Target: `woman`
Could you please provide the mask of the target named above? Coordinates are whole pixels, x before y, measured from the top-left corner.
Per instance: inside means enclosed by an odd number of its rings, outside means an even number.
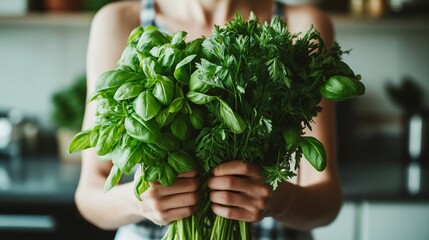
[[[342,197],[336,163],[334,108],[333,103],[321,102],[324,110],[315,120],[312,132],[307,132],[323,142],[327,151],[328,161],[327,168],[322,172],[315,171],[306,161],[302,161],[296,182],[281,183],[276,191],[263,183],[256,166],[238,161],[233,161],[222,164],[212,171],[214,175],[209,182],[211,207],[215,213],[227,218],[255,222],[265,219],[255,228],[255,240],[262,236],[271,239],[304,239],[299,237],[316,227],[328,224],[335,218],[341,206]],[[179,0],[175,1],[161,0],[145,0],[142,2],[121,2],[110,4],[98,12],[93,20],[89,42],[87,62],[88,94],[92,93],[98,76],[104,72],[114,68],[125,46],[128,35],[138,25],[156,25],[164,31],[172,33],[182,30],[188,32],[188,40],[210,34],[214,24],[222,26],[239,11],[247,18],[252,10],[261,21],[268,21],[275,15],[280,16],[286,21],[290,31],[294,33],[304,32],[312,23],[319,31],[327,46],[333,42],[333,30],[329,18],[321,12],[309,6],[287,6],[268,0]],[[76,195],[76,202],[79,210],[87,220],[104,229],[118,229],[117,239],[153,239],[160,238],[164,232],[157,225],[165,225],[172,221],[192,215],[198,200],[197,191],[199,184],[196,172],[182,174],[172,187],[164,187],[157,183],[151,183],[150,187],[141,197],[143,201],[138,201],[133,194],[134,183],[125,183],[117,186],[107,193],[103,192],[104,183],[112,164],[99,160],[94,149],[83,151],[82,173]],[[91,128],[94,123],[95,107],[92,103],[87,106],[83,129]]]

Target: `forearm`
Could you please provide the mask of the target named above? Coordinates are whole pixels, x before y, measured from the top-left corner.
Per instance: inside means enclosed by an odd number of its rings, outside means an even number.
[[[279,199],[273,212],[274,212],[273,217],[289,228],[305,231],[313,230],[316,227],[328,224],[334,220],[340,210],[342,203],[342,198],[341,189],[337,183],[321,182],[321,183],[303,187],[289,183],[282,183],[275,192]]]
[[[125,183],[127,184],[118,185],[113,188],[109,192],[105,193],[101,184],[97,187],[96,185],[86,186],[79,186],[75,195],[76,204],[83,217],[98,227],[104,229],[115,229],[123,225],[140,221],[144,219],[143,217],[136,212],[138,201],[133,193],[133,183]]]

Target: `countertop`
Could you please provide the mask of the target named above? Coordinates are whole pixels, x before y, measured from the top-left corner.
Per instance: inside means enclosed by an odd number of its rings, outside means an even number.
[[[23,203],[45,203],[68,204],[73,204],[74,200],[74,193],[76,189],[80,172],[80,163],[68,163],[59,161],[55,156],[45,156],[18,160],[0,159],[0,203],[4,202]]]

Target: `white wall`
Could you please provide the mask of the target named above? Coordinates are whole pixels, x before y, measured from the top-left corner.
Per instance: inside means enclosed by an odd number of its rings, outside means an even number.
[[[0,111],[7,110],[13,108],[23,113],[27,116],[38,118],[45,125],[50,125],[51,98],[53,93],[59,89],[70,84],[74,79],[85,72],[85,59],[89,28],[89,25],[85,26],[43,26],[28,24],[30,25],[2,25],[0,19]]]

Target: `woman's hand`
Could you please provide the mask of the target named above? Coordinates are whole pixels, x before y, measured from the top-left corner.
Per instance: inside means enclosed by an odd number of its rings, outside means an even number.
[[[199,186],[199,183],[196,171],[192,171],[184,174],[180,174],[172,186],[164,186],[157,182],[150,183],[150,187],[140,196],[142,200],[139,204],[140,213],[146,218],[158,225],[166,225],[175,220],[185,218],[191,216],[196,209],[196,203],[197,205],[199,195],[197,191]]]
[[[264,183],[260,173],[260,169],[252,164],[239,161],[232,161],[218,165],[213,171],[213,177],[208,181],[208,186],[211,190],[210,199],[212,202],[212,209],[215,214],[222,216],[226,218],[251,222],[256,222],[261,220],[272,212],[273,208],[273,192],[272,187]]]

